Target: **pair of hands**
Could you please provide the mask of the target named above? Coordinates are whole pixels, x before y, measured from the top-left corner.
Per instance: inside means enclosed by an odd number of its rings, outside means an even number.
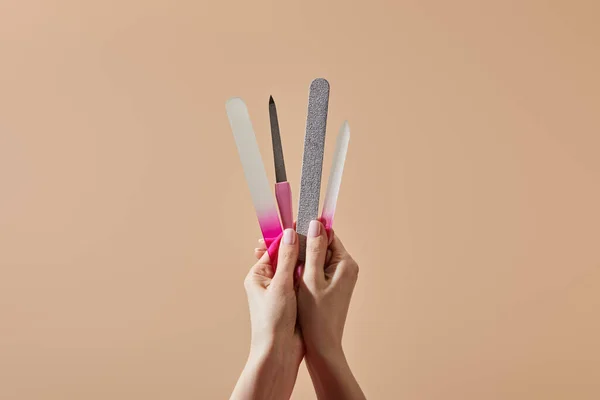
[[[339,239],[332,232],[329,237],[320,221],[312,221],[307,235],[306,254],[303,270],[295,283],[294,278],[299,250],[297,233],[292,229],[285,230],[278,251],[277,269],[274,273],[263,241],[255,251],[258,262],[252,267],[245,280],[251,317],[252,335],[250,356],[232,395],[231,399],[285,399],[291,396],[302,358],[306,358],[306,363],[319,399],[365,399],[349,367],[342,348],[342,336],[352,293],[358,276],[358,265],[347,252]]]

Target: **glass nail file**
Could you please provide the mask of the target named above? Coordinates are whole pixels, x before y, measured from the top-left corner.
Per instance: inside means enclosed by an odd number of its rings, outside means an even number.
[[[245,175],[261,230],[273,262],[277,261],[273,253],[278,246],[270,246],[282,234],[282,230],[276,206],[273,199],[269,183],[246,105],[241,98],[231,98],[226,103],[226,110]]]
[[[339,131],[336,141],[336,145],[324,200],[321,219],[328,233],[331,230],[341,183],[345,161],[347,153],[350,136],[350,130],[348,122],[345,121]]]
[[[275,193],[283,227],[284,229],[293,228],[293,216],[291,188],[287,178],[282,146],[276,105],[272,96],[270,96],[269,103],[269,112],[271,132],[274,160],[276,178]]]
[[[299,259],[303,262],[305,254],[305,238],[308,232],[310,221],[318,218],[319,202],[323,159],[330,87],[328,81],[321,77],[312,81],[309,91],[308,109],[301,175],[297,227],[297,231],[300,235],[300,248]]]

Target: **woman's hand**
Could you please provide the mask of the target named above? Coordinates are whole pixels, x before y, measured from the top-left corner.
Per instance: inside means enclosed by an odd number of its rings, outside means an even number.
[[[300,277],[297,291],[298,311],[298,319],[302,332],[306,353],[306,363],[319,399],[365,399],[364,395],[349,367],[342,346],[342,336],[351,298],[358,276],[358,265],[347,252],[338,237],[332,231],[329,237],[320,221],[312,221],[307,235],[306,258],[303,272]],[[264,257],[266,249],[262,241],[259,248],[255,249],[256,258]]]
[[[245,280],[245,285],[250,310],[252,334],[250,356],[231,397],[233,399],[286,399],[290,397],[304,353],[302,340],[296,328],[297,312],[297,301],[294,286],[294,272],[298,255],[298,243],[296,231],[288,228],[284,233],[279,247],[277,269],[274,273],[267,253],[263,251],[257,264],[252,267]]]
[[[306,347],[307,355],[322,357],[337,353],[342,352],[342,336],[351,298],[358,276],[358,265],[347,252],[338,237],[332,233],[330,258],[326,256],[329,240],[322,224],[317,221],[312,221],[310,225],[307,240],[305,265],[298,289],[299,319],[303,334]]]
[[[347,252],[338,237],[332,233],[329,239],[322,224],[315,220],[310,223],[307,239],[305,265],[298,289],[298,316],[306,348],[306,363],[319,399],[365,399],[363,392],[354,377],[346,360],[342,345],[342,336],[351,298],[358,276],[358,265]],[[328,255],[328,242],[331,254]]]

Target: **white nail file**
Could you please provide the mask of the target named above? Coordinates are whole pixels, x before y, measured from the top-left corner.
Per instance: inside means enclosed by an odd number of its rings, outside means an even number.
[[[346,120],[340,129],[339,133],[336,140],[336,146],[327,186],[321,217],[321,219],[327,231],[331,230],[341,183],[343,172],[350,136],[350,130],[348,122]]]
[[[269,182],[265,170],[251,122],[246,104],[241,98],[230,98],[226,104],[226,110],[235,140],[247,183],[249,187],[252,199],[264,239],[268,246],[283,232]]]
[[[297,222],[297,231],[300,235],[300,250],[299,257],[300,261],[304,261],[305,251],[305,238],[308,232],[310,221],[318,218],[320,191],[327,118],[330,87],[327,80],[319,78],[312,81],[309,92],[308,110],[300,185],[299,204]]]

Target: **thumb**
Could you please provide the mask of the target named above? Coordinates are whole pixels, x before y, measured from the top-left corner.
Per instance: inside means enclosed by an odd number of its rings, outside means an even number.
[[[298,244],[297,233],[292,229],[286,229],[280,242],[278,254],[277,268],[271,284],[277,286],[284,287],[293,289],[294,270],[297,262],[298,254]]]
[[[326,260],[328,239],[323,225],[318,220],[314,220],[310,222],[307,238],[305,264],[303,278],[305,282],[309,282],[314,285],[320,285],[325,281],[324,266]]]

